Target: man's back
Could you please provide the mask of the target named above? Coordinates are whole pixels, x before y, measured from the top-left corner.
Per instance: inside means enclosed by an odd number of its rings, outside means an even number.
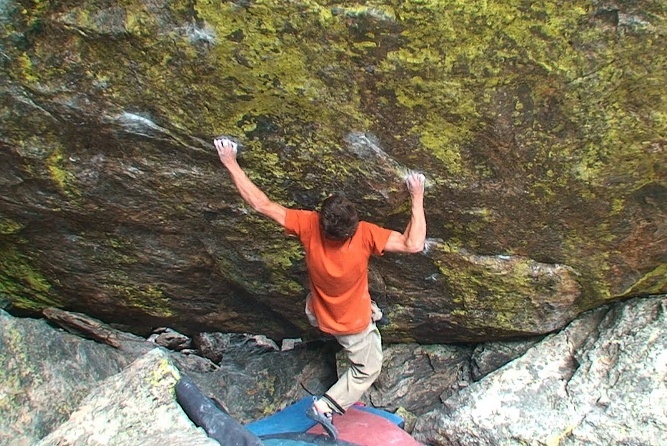
[[[326,239],[321,232],[318,213],[311,211],[287,210],[285,226],[288,233],[298,236],[304,247],[311,286],[311,309],[316,316],[321,330],[333,334],[345,334],[358,333],[368,325],[370,318],[370,295],[368,289],[368,261],[372,254],[381,255],[391,231],[367,222],[361,222],[353,236],[343,241]]]

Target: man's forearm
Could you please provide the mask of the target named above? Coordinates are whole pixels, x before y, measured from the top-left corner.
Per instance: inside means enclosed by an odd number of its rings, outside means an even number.
[[[406,242],[411,252],[418,252],[423,251],[426,237],[426,222],[423,201],[423,196],[412,197],[411,217],[406,227],[404,234],[406,238]]]
[[[270,200],[249,178],[241,168],[236,160],[237,148],[236,144],[227,138],[222,137],[214,139],[214,144],[218,153],[221,162],[228,171],[240,195],[254,210],[272,219],[282,226],[285,226],[287,213],[287,209],[281,205]]]
[[[269,199],[249,178],[246,174],[236,162],[225,165],[241,197],[255,210],[261,213],[264,213],[266,208],[270,203]]]
[[[406,182],[411,198],[411,214],[410,219],[403,233],[392,231],[385,246],[386,252],[415,253],[423,251],[425,246],[426,232],[426,222],[424,210],[424,202],[425,180],[424,175],[413,172],[406,177]]]

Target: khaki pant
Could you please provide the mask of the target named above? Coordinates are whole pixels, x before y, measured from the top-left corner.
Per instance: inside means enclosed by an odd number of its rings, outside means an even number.
[[[324,399],[335,412],[343,413],[358,400],[379,376],[383,360],[383,356],[380,332],[375,325],[375,321],[381,319],[382,314],[376,303],[372,302],[372,320],[364,331],[356,334],[335,336],[339,344],[343,347],[350,365],[348,369],[342,374],[338,380],[324,395]],[[310,294],[306,302],[306,313],[311,324],[317,328],[317,322],[309,307]]]

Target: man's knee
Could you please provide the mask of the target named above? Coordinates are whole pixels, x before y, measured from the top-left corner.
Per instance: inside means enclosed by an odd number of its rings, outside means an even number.
[[[375,365],[368,370],[369,377],[373,382],[378,378],[381,372],[382,366],[381,362],[380,364]]]
[[[374,381],[379,375],[381,371],[382,367],[383,360],[383,356],[381,351],[380,351],[368,358],[368,360],[363,364],[359,364],[353,365],[352,369],[353,369],[355,374],[360,378],[365,378],[370,379]]]
[[[366,382],[371,383],[375,381],[379,376],[381,371],[381,365],[373,364],[365,364],[363,365],[351,365],[349,371],[353,377],[354,380],[359,383]]]
[[[369,348],[370,348],[370,352],[368,360],[366,366],[368,375],[372,377],[374,381],[379,375],[381,371],[383,362],[383,353],[379,331],[375,328],[370,334],[372,338]]]

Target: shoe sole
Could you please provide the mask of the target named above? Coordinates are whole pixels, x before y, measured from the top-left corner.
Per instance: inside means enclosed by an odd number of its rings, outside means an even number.
[[[318,412],[314,406],[310,406],[306,411],[307,417],[316,422],[320,424],[325,430],[329,436],[336,440],[338,436],[338,431],[329,419],[324,415]]]

